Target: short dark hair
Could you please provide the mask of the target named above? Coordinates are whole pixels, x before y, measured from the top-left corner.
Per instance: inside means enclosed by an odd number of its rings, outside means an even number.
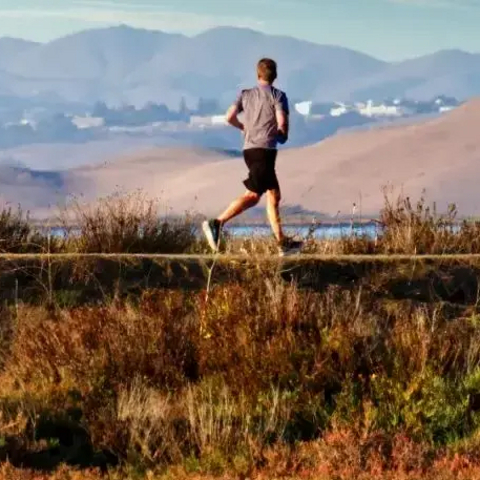
[[[258,78],[267,82],[271,84],[276,80],[277,76],[277,65],[275,61],[271,59],[267,58],[262,58],[257,65],[257,72]]]

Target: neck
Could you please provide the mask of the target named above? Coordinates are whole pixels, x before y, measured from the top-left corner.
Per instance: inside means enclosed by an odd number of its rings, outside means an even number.
[[[264,80],[260,80],[262,79],[258,80],[259,85],[262,86],[272,86],[272,84]]]

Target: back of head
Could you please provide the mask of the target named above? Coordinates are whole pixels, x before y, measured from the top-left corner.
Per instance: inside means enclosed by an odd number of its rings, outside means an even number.
[[[258,62],[257,67],[257,73],[258,79],[265,82],[269,84],[273,84],[277,77],[277,65],[275,61],[271,59],[267,58],[263,58]]]

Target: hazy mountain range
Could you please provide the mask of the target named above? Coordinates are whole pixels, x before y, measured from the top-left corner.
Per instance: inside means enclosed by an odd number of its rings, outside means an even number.
[[[408,97],[418,99],[428,99],[440,94],[454,96],[461,100],[480,94],[480,55],[455,50],[445,51],[403,62],[389,63],[346,48],[316,44],[288,37],[266,35],[252,30],[229,27],[216,28],[192,37],[120,26],[110,28],[84,31],[43,44],[8,38],[0,38],[0,95],[16,97],[32,97],[63,101],[91,103],[100,99],[112,104],[129,103],[143,106],[147,101],[161,102],[177,107],[182,97],[194,105],[199,97],[214,98],[226,103],[231,102],[239,88],[255,82],[254,65],[260,56],[271,56],[278,60],[280,69],[280,86],[288,90],[291,98],[321,100],[383,99],[387,97]]]
[[[279,152],[278,169],[285,206],[298,205],[305,209],[334,216],[340,211],[342,215],[349,215],[354,202],[361,207],[364,215],[375,216],[383,205],[382,186],[389,185],[415,199],[426,189],[428,200],[437,202],[438,211],[446,210],[449,203],[456,203],[462,215],[478,214],[480,210],[480,191],[478,187],[478,168],[480,161],[480,137],[477,132],[480,121],[480,100],[472,100],[448,114],[422,123],[376,128],[370,130],[339,134],[309,147],[287,149]],[[188,147],[145,148],[127,155],[111,157],[106,164],[80,167],[61,171],[37,171],[24,168],[0,167],[0,200],[21,204],[38,217],[56,212],[49,209],[75,195],[88,202],[119,191],[130,192],[140,189],[150,197],[159,198],[175,212],[196,211],[215,215],[235,196],[245,191],[241,181],[246,177],[247,171],[242,159],[228,152]]]

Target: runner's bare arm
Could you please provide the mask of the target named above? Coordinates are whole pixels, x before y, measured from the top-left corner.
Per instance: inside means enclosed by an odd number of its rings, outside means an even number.
[[[227,112],[226,117],[227,122],[232,126],[239,129],[239,130],[244,131],[244,126],[238,119],[238,108],[235,104],[231,106]]]
[[[281,109],[276,109],[276,116],[278,128],[279,135],[281,142],[279,143],[284,143],[288,140],[289,130],[289,119],[288,114],[285,110]]]

